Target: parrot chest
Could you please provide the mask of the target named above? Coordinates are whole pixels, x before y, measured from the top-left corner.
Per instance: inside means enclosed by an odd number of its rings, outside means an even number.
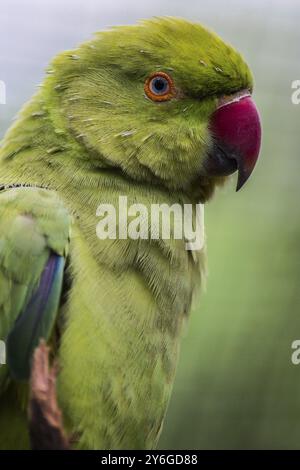
[[[157,441],[168,402],[176,368],[180,335],[184,319],[189,312],[193,295],[201,275],[201,256],[194,257],[178,243],[166,243],[159,240],[153,244],[148,240],[99,240],[95,228],[96,206],[73,229],[70,258],[73,281],[65,314],[67,320],[60,351],[60,360],[63,366],[60,378],[61,398],[72,429],[80,434],[79,448],[152,448]]]

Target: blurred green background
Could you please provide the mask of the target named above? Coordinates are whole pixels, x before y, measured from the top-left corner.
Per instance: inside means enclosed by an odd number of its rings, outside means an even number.
[[[92,32],[114,24],[133,23],[139,18],[157,15],[181,16],[206,24],[242,51],[253,71],[256,83],[255,96],[263,120],[263,147],[260,161],[251,180],[239,194],[235,193],[235,177],[206,208],[206,227],[208,244],[209,272],[207,288],[193,314],[183,344],[177,378],[160,444],[160,448],[181,449],[300,448],[300,367],[291,363],[291,341],[300,338],[300,259],[299,255],[300,215],[300,107],[291,103],[291,82],[300,78],[300,3],[296,1],[259,1],[215,0],[205,1],[153,0],[147,5],[135,0],[121,2],[112,0],[107,4],[94,0],[38,0],[3,0],[1,4],[0,29],[0,78],[7,84],[7,105],[0,105],[0,137],[21,105],[28,98],[42,78],[44,68],[54,54],[90,37]]]

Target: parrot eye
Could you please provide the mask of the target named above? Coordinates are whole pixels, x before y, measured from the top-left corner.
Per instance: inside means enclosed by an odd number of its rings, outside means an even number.
[[[170,100],[175,94],[175,90],[174,83],[171,77],[167,74],[163,72],[155,72],[149,76],[145,83],[144,89],[147,96],[154,101],[158,101],[158,102]]]

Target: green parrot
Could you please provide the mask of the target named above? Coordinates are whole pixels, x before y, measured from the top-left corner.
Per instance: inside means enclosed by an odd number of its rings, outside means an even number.
[[[154,239],[98,238],[96,228],[98,222],[97,209],[100,203],[118,207],[119,195],[127,196],[128,204],[140,203],[150,208],[152,204],[190,204],[195,210],[198,203],[204,204],[232,173],[238,170],[238,190],[250,175],[258,157],[261,138],[259,116],[251,96],[253,85],[251,72],[239,53],[201,25],[177,18],[156,18],[98,33],[74,50],[61,53],[54,59],[38,92],[26,105],[3,139],[0,151],[0,338],[6,343],[7,364],[0,367],[0,447],[4,449],[25,449],[29,447],[27,415],[28,389],[32,355],[41,338],[45,338],[60,366],[57,382],[57,393],[66,432],[75,437],[73,446],[79,449],[150,449],[156,446],[162,427],[174,379],[181,336],[195,296],[205,276],[205,250],[187,250],[183,239]]]

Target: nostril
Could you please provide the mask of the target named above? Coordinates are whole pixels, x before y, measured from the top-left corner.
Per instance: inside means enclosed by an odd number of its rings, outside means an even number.
[[[244,98],[249,97],[251,97],[251,93],[250,90],[246,89],[242,90],[233,94],[228,95],[224,95],[219,98],[217,110],[223,107],[232,103],[237,102]]]

